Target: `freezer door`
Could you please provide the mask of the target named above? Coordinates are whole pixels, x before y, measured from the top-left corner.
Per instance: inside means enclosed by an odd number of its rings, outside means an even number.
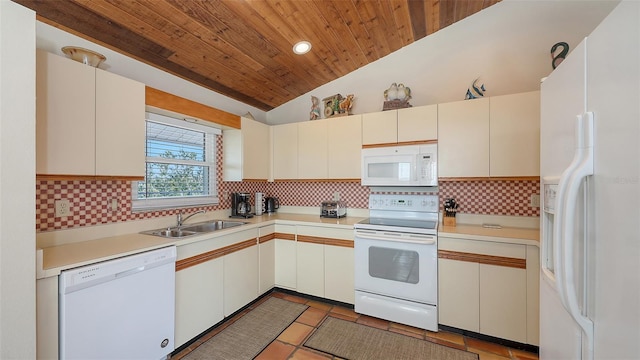
[[[577,220],[564,218],[563,198],[559,195],[561,191],[560,178],[571,165],[577,152],[576,123],[577,116],[583,114],[586,109],[586,57],[587,45],[585,40],[578,45],[541,85],[541,135],[540,160],[543,191],[549,191],[549,194],[544,194],[541,224],[541,239],[540,324],[540,349],[541,359],[581,359],[583,342],[580,328],[565,308],[567,301],[566,289],[561,285],[564,281],[562,235],[558,230],[564,221],[571,222],[580,236],[584,236],[584,230],[580,230],[585,224],[584,219]],[[582,276],[584,262],[576,255],[574,272]],[[576,208],[577,213],[583,213],[584,203]],[[582,250],[576,250],[575,254],[582,254]],[[554,204],[547,203],[555,200]]]

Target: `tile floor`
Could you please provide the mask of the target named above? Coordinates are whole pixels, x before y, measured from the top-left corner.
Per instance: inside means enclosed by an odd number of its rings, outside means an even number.
[[[271,296],[294,302],[307,304],[309,308],[302,314],[266,348],[257,356],[255,360],[283,360],[287,359],[298,360],[329,359],[339,359],[327,354],[306,348],[302,345],[306,339],[322,321],[325,317],[330,316],[414,337],[479,354],[479,360],[538,360],[537,354],[531,353],[476,339],[449,332],[432,332],[355,313],[352,309],[312,300],[276,291],[266,296],[252,306],[207,334],[187,348],[171,357],[171,360],[179,360],[198,346],[219,332]]]

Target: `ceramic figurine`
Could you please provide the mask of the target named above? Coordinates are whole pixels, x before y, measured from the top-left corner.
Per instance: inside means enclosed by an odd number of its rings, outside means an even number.
[[[319,100],[316,96],[311,96],[312,105],[311,107],[310,116],[310,120],[315,120],[320,118],[320,111]]]
[[[569,45],[565,42],[559,42],[555,44],[554,44],[551,49],[550,51],[552,60],[552,65],[553,69],[557,69],[555,68],[564,60],[568,53],[569,49]],[[558,47],[562,47],[561,51],[558,55],[554,55],[554,54],[558,48]]]
[[[346,113],[348,114],[351,109],[353,105],[354,99],[354,94],[348,94],[345,99],[341,100],[339,104],[339,109],[340,113]]]
[[[479,86],[477,84],[479,78],[478,78],[474,80],[472,84],[468,89],[466,93],[465,100],[478,98],[479,97],[483,97],[486,90],[483,84]]]
[[[384,93],[384,97],[386,101],[389,101],[398,99],[398,88],[396,83],[392,83],[389,89],[385,90]]]
[[[409,87],[405,87],[404,84],[400,83],[397,87],[397,98],[398,100],[407,101],[411,99],[411,90]]]

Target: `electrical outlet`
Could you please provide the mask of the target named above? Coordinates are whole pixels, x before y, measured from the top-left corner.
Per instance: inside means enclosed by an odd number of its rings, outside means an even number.
[[[339,201],[340,199],[340,192],[334,192],[333,196],[333,200],[335,201]]]
[[[70,203],[68,199],[60,199],[55,201],[55,217],[65,217],[70,215]]]
[[[117,212],[118,210],[118,202],[117,198],[112,198],[111,201],[111,211],[113,212]]]
[[[540,206],[540,195],[538,194],[532,194],[530,200],[530,206],[534,208],[539,208]]]

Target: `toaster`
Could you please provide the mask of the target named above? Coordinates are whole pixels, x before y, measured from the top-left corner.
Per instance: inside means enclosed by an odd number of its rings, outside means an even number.
[[[328,218],[339,218],[346,217],[346,207],[343,202],[339,201],[324,201],[322,203],[320,216]]]

